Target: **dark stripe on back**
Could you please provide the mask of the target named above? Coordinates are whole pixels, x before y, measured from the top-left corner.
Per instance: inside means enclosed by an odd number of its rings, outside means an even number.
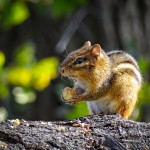
[[[116,60],[116,65],[122,64],[123,63],[127,63],[132,64],[139,72],[139,68],[136,62],[133,57],[129,54],[123,51],[119,51],[115,50],[117,51],[112,51],[107,53],[108,57],[111,57],[109,58],[113,57],[113,55],[117,57],[123,58],[122,59],[122,61],[118,61],[118,63]]]
[[[139,72],[139,66],[138,68],[137,63],[136,65],[133,61],[127,60],[128,61],[119,62],[118,65],[123,64],[130,64],[133,65]]]
[[[126,52],[123,51],[120,51],[114,50],[116,51],[111,51],[106,54],[109,56],[116,54],[115,55],[121,54]]]

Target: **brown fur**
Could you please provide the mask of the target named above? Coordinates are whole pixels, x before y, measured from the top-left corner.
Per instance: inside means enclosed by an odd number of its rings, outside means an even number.
[[[112,51],[106,54],[101,48],[98,44],[91,46],[90,42],[86,42],[81,48],[75,51],[68,55],[68,56],[61,65],[59,69],[63,76],[67,76],[76,80],[73,88],[65,88],[62,94],[62,99],[67,102],[73,104],[82,101],[88,101],[88,105],[91,112],[96,113],[102,111],[105,113],[119,113],[122,117],[127,118],[131,115],[137,100],[139,90],[140,90],[142,81],[140,71],[139,73],[139,68],[136,62],[133,57],[126,53],[122,51]],[[76,63],[76,59],[79,57],[85,58],[83,62],[78,64]]]

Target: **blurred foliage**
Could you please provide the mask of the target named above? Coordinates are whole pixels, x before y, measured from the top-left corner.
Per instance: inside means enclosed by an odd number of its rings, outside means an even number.
[[[89,114],[88,109],[86,103],[87,102],[81,102],[77,104],[67,113],[66,119],[71,120],[75,118],[81,117],[85,116]]]
[[[1,50],[0,53],[0,68],[4,65],[5,61],[5,56],[3,52]]]
[[[149,100],[150,94],[150,83],[146,81],[144,83],[143,81],[142,89],[139,95],[139,99],[140,99],[138,103],[140,105],[142,105],[144,100],[144,104],[148,104],[150,103],[150,98]],[[140,100],[141,100],[141,101],[140,102]]]
[[[51,80],[57,77],[57,70],[58,62],[57,58],[53,57],[44,58],[44,59],[37,61],[34,55],[34,49],[32,44],[31,43],[27,43],[22,46],[17,51],[14,56],[15,60],[14,64],[7,70],[8,72],[8,81],[13,85],[17,86],[30,87],[34,88],[38,90],[42,90],[48,86]]]
[[[8,112],[7,112],[6,108],[2,107],[0,107],[0,121],[1,121],[5,120],[8,116]]]
[[[53,14],[57,17],[59,17],[73,13],[73,10],[74,12],[76,8],[80,6],[84,6],[89,3],[87,2],[90,0],[71,0],[73,1],[65,0],[54,0],[51,5]]]
[[[35,51],[34,46],[33,44],[29,42],[30,43],[25,43],[18,48],[14,53],[13,62],[8,66],[3,67],[5,60],[5,56],[3,52],[0,52],[0,74],[1,72],[0,81],[0,97],[3,98],[7,98],[9,95],[9,85],[16,87],[19,87],[14,90],[14,95],[18,95],[15,93],[19,93],[23,98],[23,95],[26,95],[26,99],[30,96],[31,98],[35,97],[34,94],[33,89],[40,90],[42,90],[49,86],[51,80],[56,78],[57,77],[57,73],[58,61],[56,57],[50,57],[44,58],[38,61],[36,60],[34,52]],[[29,89],[27,93],[27,90],[24,89]]]
[[[21,24],[22,23],[27,19],[28,19],[28,18],[30,14],[27,6],[25,2],[26,1],[21,0],[15,1],[5,0],[1,0],[0,3],[0,10],[1,14],[0,19],[2,23],[2,27],[7,28],[12,26]]]
[[[8,9],[5,15],[4,26],[8,27],[13,25],[17,25],[22,23],[24,21],[29,17],[29,12],[27,6],[21,1],[14,1],[16,2],[12,3],[13,4],[8,7],[10,7],[9,10]]]
[[[136,119],[141,120],[143,116],[140,116],[143,114],[139,113],[143,111],[142,109],[143,107],[141,106],[145,105],[150,106],[150,86],[149,75],[150,63],[148,59],[142,57],[142,58],[139,59],[139,66],[142,73],[143,81],[142,88],[139,94],[139,99],[137,104],[138,114],[136,118]]]
[[[150,63],[148,59],[142,57],[142,58],[139,59],[139,66],[142,73],[144,74],[148,73],[150,65]]]
[[[12,92],[13,96],[14,94],[15,99],[18,104],[22,104],[23,105],[29,103],[33,103],[34,102],[36,98],[36,94],[34,90],[30,88],[15,87]]]
[[[35,4],[38,14],[39,12],[41,13],[46,10],[50,13],[50,9],[54,17],[55,18],[64,16],[74,12],[79,6],[86,6],[84,5],[88,4],[89,0],[75,0],[71,1],[67,0],[16,0],[12,1],[8,0],[0,0],[0,16],[1,26],[4,28],[8,28],[13,26],[18,25],[22,23],[27,20],[30,16],[30,12],[28,8],[28,5],[31,3]]]

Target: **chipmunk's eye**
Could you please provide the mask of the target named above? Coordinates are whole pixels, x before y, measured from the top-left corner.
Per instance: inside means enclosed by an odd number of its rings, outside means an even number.
[[[75,64],[80,64],[84,62],[84,58],[80,57],[79,57],[75,60]]]

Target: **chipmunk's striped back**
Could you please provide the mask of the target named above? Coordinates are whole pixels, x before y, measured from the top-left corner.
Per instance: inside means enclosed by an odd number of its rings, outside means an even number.
[[[127,53],[123,51],[112,51],[108,53],[107,52],[108,57],[109,57],[112,64],[112,67],[114,71],[116,71],[120,70],[121,73],[127,73],[135,77],[135,78],[138,82],[141,87],[142,79],[141,74],[137,63],[133,57]]]

